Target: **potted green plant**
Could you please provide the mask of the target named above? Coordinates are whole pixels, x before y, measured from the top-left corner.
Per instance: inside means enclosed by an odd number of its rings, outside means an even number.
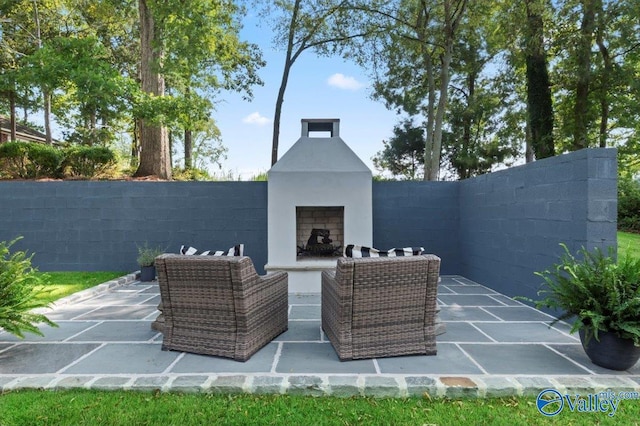
[[[564,252],[559,262],[550,269],[536,274],[543,278],[545,287],[537,293],[544,298],[535,302],[537,308],[545,307],[565,311],[552,324],[558,321],[575,317],[570,333],[578,331],[585,351],[593,363],[614,370],[625,370],[633,366],[640,357],[640,259],[634,258],[628,254],[616,262],[611,249],[607,257],[599,248],[590,253],[584,247],[578,251],[578,257],[572,255],[563,243]]]
[[[137,262],[140,267],[140,280],[144,282],[150,281],[154,280],[156,276],[155,263],[155,258],[160,255],[164,253],[165,250],[159,247],[149,247],[147,243],[142,246],[138,246],[138,253]]]

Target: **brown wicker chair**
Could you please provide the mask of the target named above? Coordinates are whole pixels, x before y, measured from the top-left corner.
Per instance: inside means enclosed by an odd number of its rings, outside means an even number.
[[[172,350],[219,356],[244,361],[288,328],[288,281],[286,272],[276,272],[261,276],[257,274],[250,257],[189,256],[170,254],[164,254],[155,259],[163,308],[164,324],[162,350]]]
[[[408,257],[348,258],[338,258],[336,271],[324,271],[322,275],[321,313],[323,329],[342,361],[347,360],[417,354],[436,355],[436,302],[440,260],[435,254]]]

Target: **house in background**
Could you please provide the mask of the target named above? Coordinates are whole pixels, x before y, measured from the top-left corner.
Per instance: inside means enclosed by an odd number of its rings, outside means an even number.
[[[45,134],[26,126],[20,124],[16,124],[16,140],[45,143],[46,141],[46,136]],[[10,118],[0,115],[0,144],[11,140],[11,123]]]

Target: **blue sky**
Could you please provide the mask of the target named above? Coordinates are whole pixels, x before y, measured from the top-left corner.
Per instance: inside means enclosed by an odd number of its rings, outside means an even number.
[[[366,71],[352,63],[346,62],[338,57],[330,58],[318,57],[312,50],[303,52],[292,67],[282,110],[279,153],[279,158],[299,139],[301,128],[300,120],[304,118],[340,118],[340,136],[361,159],[375,172],[371,158],[383,148],[382,141],[391,137],[393,127],[399,119],[395,112],[387,110],[382,102],[373,101],[370,97],[371,91]],[[240,95],[229,93],[222,93],[213,116],[222,133],[222,142],[228,148],[227,158],[222,165],[225,172],[231,171],[234,177],[247,178],[270,169],[272,129],[275,104],[283,69],[285,52],[273,48],[273,35],[268,28],[258,27],[247,18],[242,34],[242,39],[257,44],[261,49],[267,64],[259,73],[265,85],[261,87],[255,87],[253,102],[243,101]]]

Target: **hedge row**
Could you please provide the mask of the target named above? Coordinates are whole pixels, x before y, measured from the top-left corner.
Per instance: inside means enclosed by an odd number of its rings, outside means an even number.
[[[7,142],[0,145],[0,176],[7,178],[32,179],[45,178],[64,178],[68,177],[93,178],[105,173],[118,163],[115,153],[106,147],[73,146],[65,148],[59,148],[43,144],[31,142]]]

